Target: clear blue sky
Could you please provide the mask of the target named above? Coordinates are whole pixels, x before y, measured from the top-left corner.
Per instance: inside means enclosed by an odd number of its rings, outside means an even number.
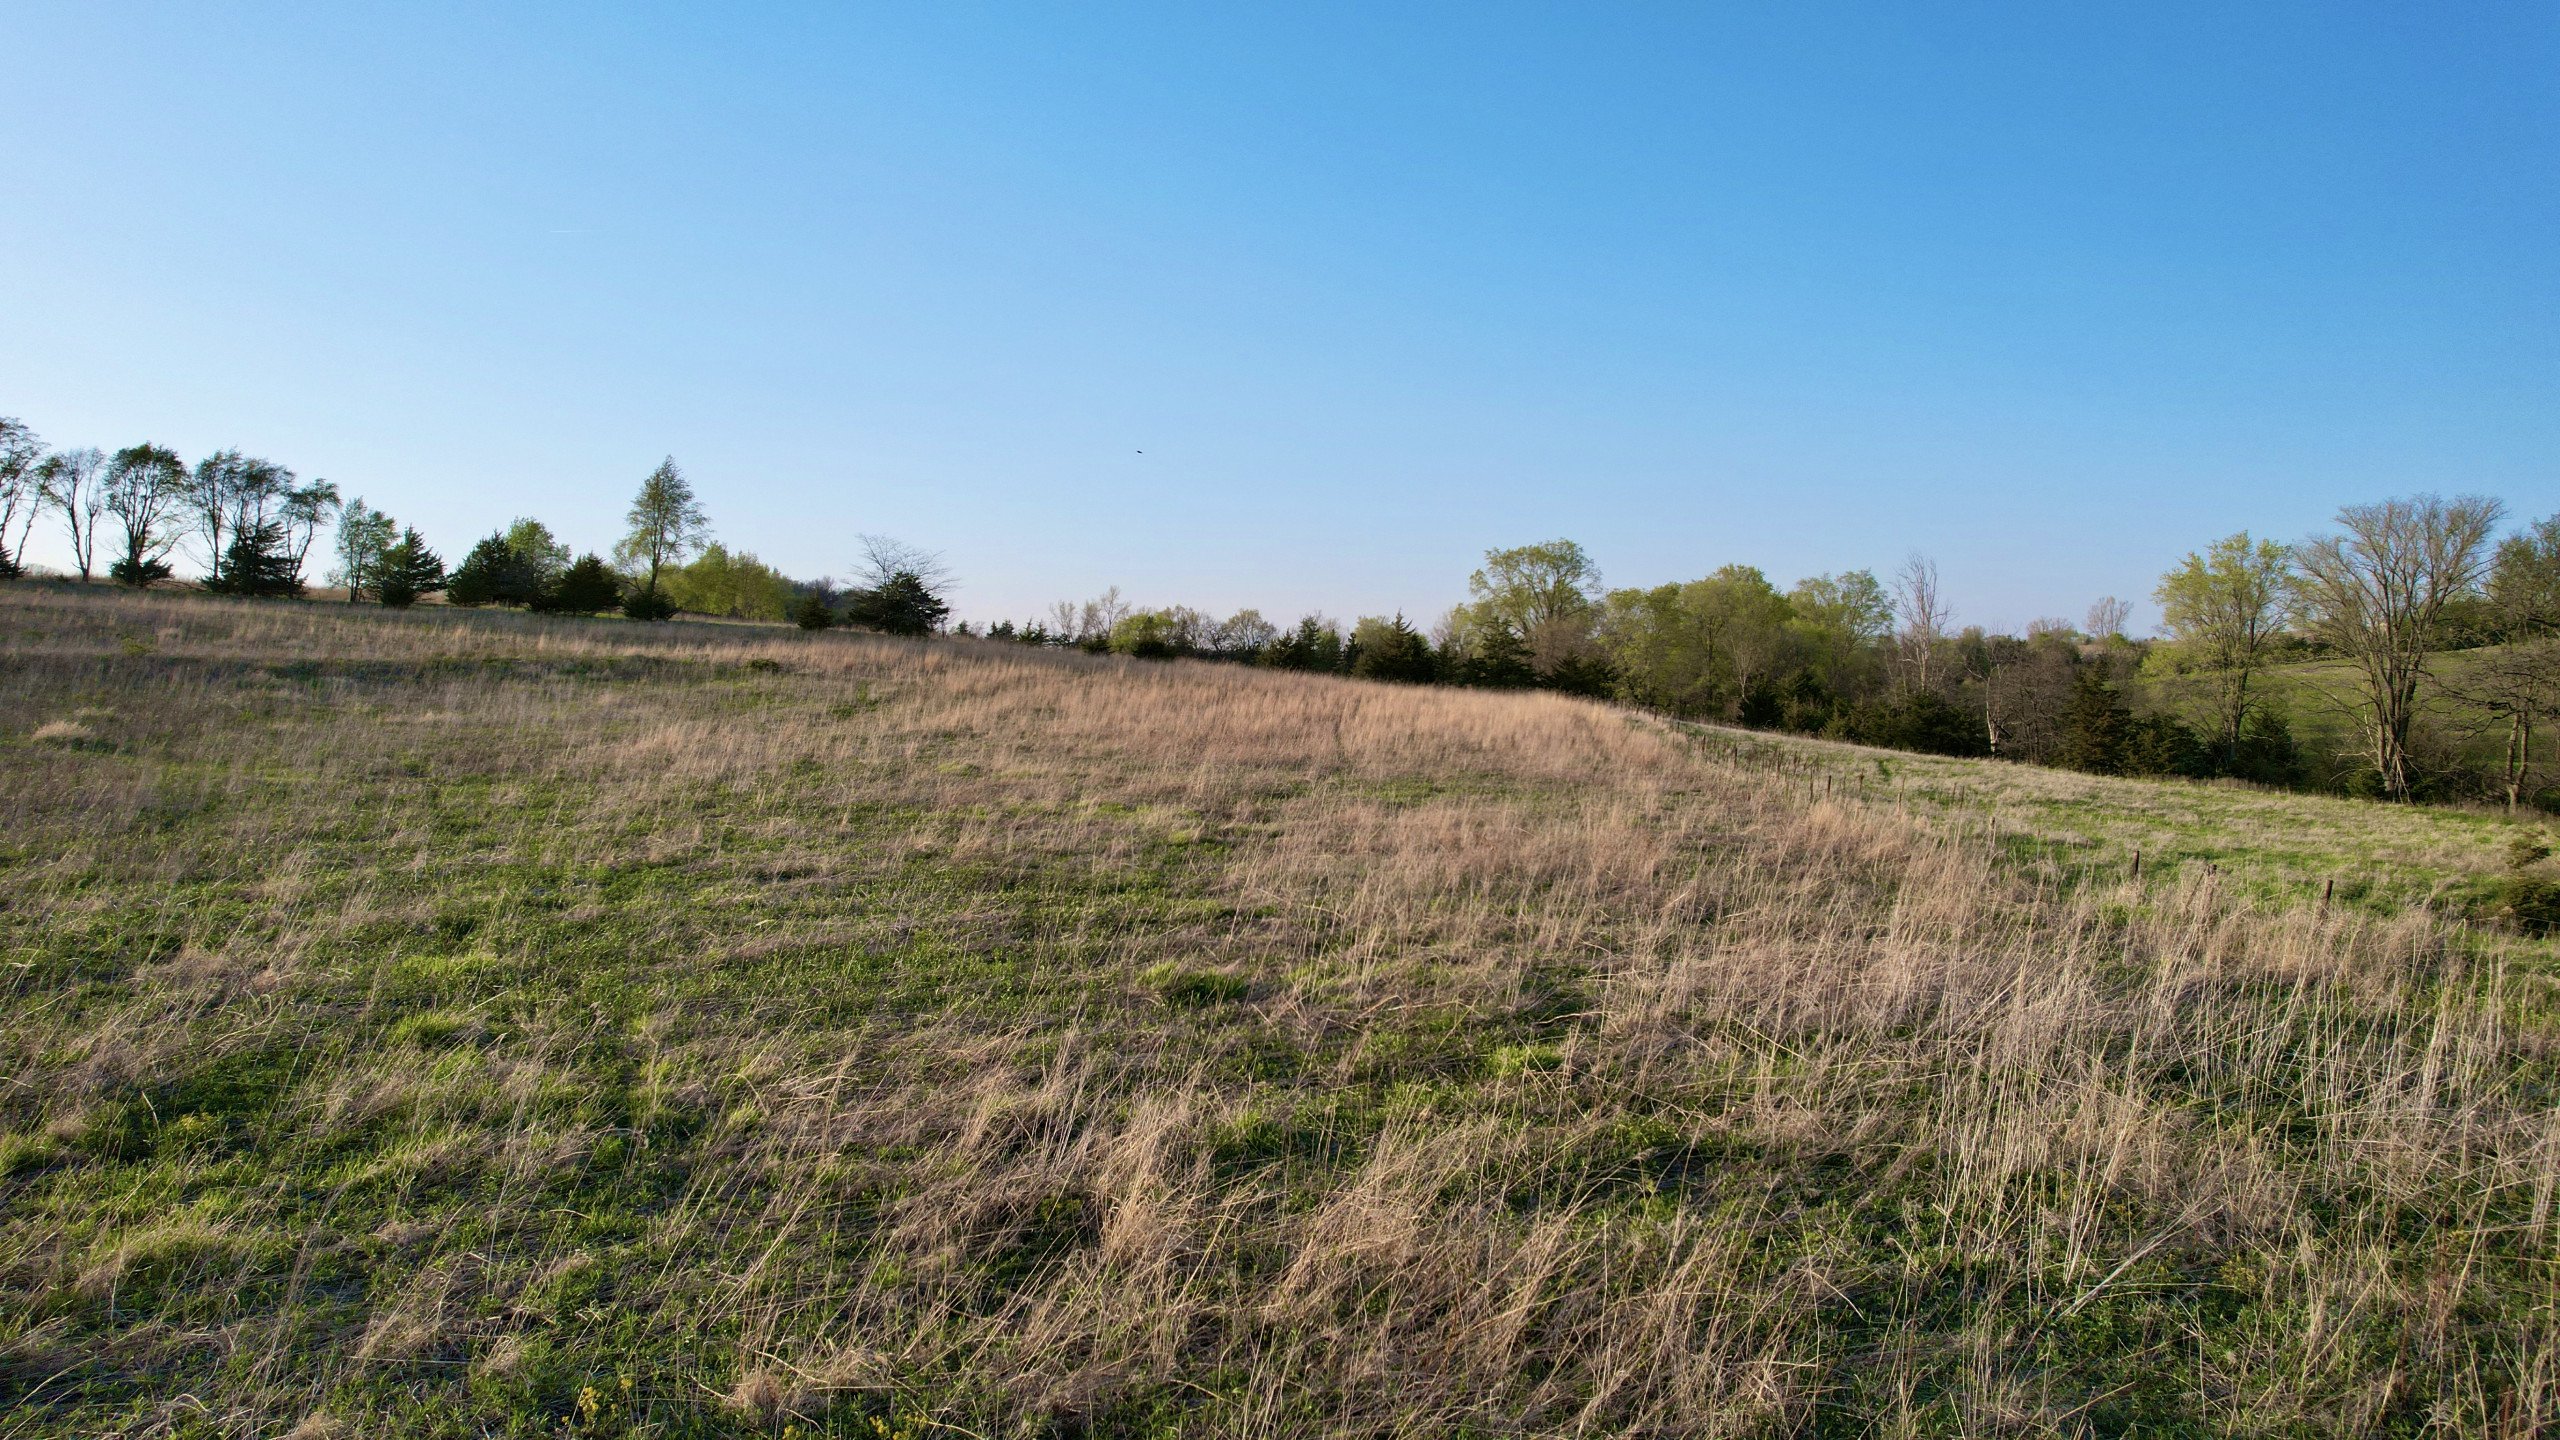
[[[1570,535],[1620,584],[1653,584],[1745,560],[1778,579],[1935,554],[1963,620],[2014,624],[2148,588],[2177,554],[2237,528],[2297,537],[2345,502],[2422,489],[2489,492],[2534,515],[2560,509],[2560,4],[1410,5],[183,5],[18,1],[0,10],[0,404],[56,444],[238,446],[325,477],[418,525],[451,557],[519,512],[601,550],[640,477],[671,452],[695,479],[721,538],[797,575],[846,570],[859,530],[947,550],[963,616],[1017,615],[1115,583],[1147,603],[1436,615],[1486,546]]]

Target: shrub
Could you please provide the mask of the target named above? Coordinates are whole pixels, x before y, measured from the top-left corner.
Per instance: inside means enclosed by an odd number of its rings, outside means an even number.
[[[139,589],[146,588],[168,579],[172,573],[172,568],[166,561],[158,559],[145,559],[139,562],[128,559],[117,559],[108,568],[109,578],[119,584]]]
[[[673,599],[661,591],[643,586],[632,588],[622,600],[622,612],[627,618],[647,622],[669,621],[677,612],[677,607]]]

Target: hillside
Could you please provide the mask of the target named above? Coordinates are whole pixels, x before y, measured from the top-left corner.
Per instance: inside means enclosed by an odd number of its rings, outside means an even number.
[[[2305,750],[2310,784],[2338,790],[2372,765],[2361,726],[2360,682],[2350,662],[2329,658],[2269,666],[2260,678],[2261,695]],[[2458,771],[2492,779],[2503,777],[2507,742],[2506,721],[2463,693],[2478,684],[2473,672],[2496,647],[2440,653],[2430,665],[2434,676],[2419,726],[2420,754],[2430,772]],[[2154,704],[2202,723],[2209,701],[2203,676],[2157,676],[2144,682]],[[2532,738],[2531,753],[2536,773],[2547,776],[2560,769],[2560,735],[2545,723]],[[2457,780],[2452,787],[2458,794],[2478,793]]]
[[[12,1435],[2513,1434],[2560,1424],[2560,1110],[2553,946],[2454,923],[2411,901],[2457,902],[2508,832],[2485,818],[2201,787],[2151,786],[1683,730],[1557,696],[1422,689],[954,642],[95,594],[0,588],[0,946],[11,1018],[0,1049],[0,1430]],[[2366,858],[2367,884],[2321,905],[2327,846]]]

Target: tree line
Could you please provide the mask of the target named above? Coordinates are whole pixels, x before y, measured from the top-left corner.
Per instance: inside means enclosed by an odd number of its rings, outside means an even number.
[[[49,514],[59,523],[79,577],[144,588],[170,581],[182,549],[202,563],[201,589],[216,593],[269,598],[302,596],[318,535],[335,526],[327,584],[343,588],[350,602],[404,608],[439,592],[449,604],[508,606],[555,614],[665,620],[681,612],[753,620],[793,620],[809,629],[850,623],[897,634],[929,634],[946,624],[948,575],[938,556],[884,537],[863,536],[858,581],[798,581],[711,540],[707,514],[672,456],[641,482],[611,555],[576,554],[541,521],[524,517],[480,540],[451,568],[416,530],[322,478],[304,482],[284,464],[226,449],[189,463],[168,447],[145,443],[106,454],[95,448],[52,450],[21,420],[0,416],[0,580],[21,575],[34,527]]]
[[[2478,795],[2560,808],[2560,789],[2535,747],[2560,699],[2560,515],[2500,533],[2505,508],[2490,498],[2417,496],[2342,508],[2331,531],[2291,545],[2237,533],[2182,558],[2157,583],[2163,635],[2142,640],[2124,634],[2130,603],[2101,598],[2078,624],[2047,618],[2009,635],[1957,624],[1933,562],[1915,554],[1887,580],[1866,569],[1807,577],[1782,590],[1757,567],[1732,563],[1691,581],[1610,590],[1589,554],[1568,539],[1490,551],[1468,581],[1469,598],[1422,631],[1400,614],[1340,622],[1319,613],[1280,626],[1250,608],[1220,619],[1188,607],[1142,608],[1113,590],[1030,619],[957,634],[1153,659],[1192,657],[1406,683],[1549,689],[1622,701],[1679,717],[1785,730],[1913,751],[2003,758],[2112,774],[2226,777],[2280,786],[2320,785],[2400,800]],[[0,417],[0,579],[21,573],[32,527],[55,516],[81,576],[144,587],[168,580],[182,545],[203,561],[203,589],[244,596],[298,596],[319,533],[334,524],[332,583],[354,601],[404,607],[439,591],[449,604],[660,620],[682,613],[923,636],[949,628],[949,572],[937,554],[866,535],[854,580],[797,580],[712,540],[705,510],[671,457],[641,482],[610,555],[576,554],[540,521],[524,517],[476,542],[450,570],[413,527],[274,462],[225,449],[189,464],[164,446],[49,451],[23,422]],[[2350,755],[2311,755],[2267,673],[2277,665],[2325,657],[2350,674],[2357,744]],[[2431,718],[2448,702],[2498,735],[2501,762],[2477,766]],[[2437,659],[2467,651],[2457,675]]]
[[[2155,587],[2165,632],[2156,640],[2128,637],[2129,601],[2102,597],[2079,624],[2044,618],[2011,635],[1958,624],[1933,561],[1915,554],[1887,581],[1868,569],[1806,577],[1783,591],[1754,566],[1733,563],[1692,581],[1609,590],[1590,555],[1569,539],[1491,551],[1469,581],[1469,597],[1422,633],[1400,614],[1341,623],[1313,614],[1284,629],[1249,609],[1220,620],[1186,607],[1140,609],[1116,591],[986,632],[999,639],[1145,657],[1193,656],[1394,681],[1552,689],[1622,701],[1684,718],[1791,731],[1910,751],[2003,758],[2105,774],[2224,777],[2277,786],[2329,788],[2399,800],[2480,796],[2560,810],[2560,780],[2537,757],[2536,738],[2560,704],[2560,514],[2499,535],[2505,509],[2493,499],[2418,496],[2342,508],[2332,531],[2291,545],[2237,533],[2184,557]],[[2358,739],[2352,753],[2318,756],[2297,738],[2286,700],[2267,683],[2271,667],[2322,658],[2345,666]],[[2460,755],[2463,726],[2495,728],[2502,759],[2485,769]],[[2465,651],[2458,675],[2437,660]],[[2467,720],[2428,724],[2450,707]]]

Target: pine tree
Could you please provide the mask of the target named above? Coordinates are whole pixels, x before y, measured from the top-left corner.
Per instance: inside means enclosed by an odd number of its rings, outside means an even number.
[[[569,566],[542,594],[536,608],[556,613],[590,615],[617,608],[622,602],[622,582],[599,556],[588,554]]]
[[[851,623],[892,634],[919,636],[938,630],[948,613],[948,607],[915,573],[901,570],[892,574],[880,586],[856,593],[846,615]]]
[[[2100,774],[2118,774],[2124,772],[2128,739],[2132,724],[2131,710],[2093,668],[2084,668],[2074,676],[2072,693],[2063,714],[2063,736],[2055,759],[2064,767]]]
[[[376,591],[381,604],[391,608],[407,608],[424,596],[443,589],[447,582],[441,558],[428,548],[415,528],[404,528],[399,541],[384,552],[376,565]]]
[[[304,589],[297,559],[287,547],[283,525],[265,521],[235,530],[219,567],[202,584],[208,592],[258,598],[282,598],[302,595]]]
[[[791,619],[801,629],[814,632],[828,629],[837,623],[835,612],[822,592],[812,589],[802,596],[791,611]]]

